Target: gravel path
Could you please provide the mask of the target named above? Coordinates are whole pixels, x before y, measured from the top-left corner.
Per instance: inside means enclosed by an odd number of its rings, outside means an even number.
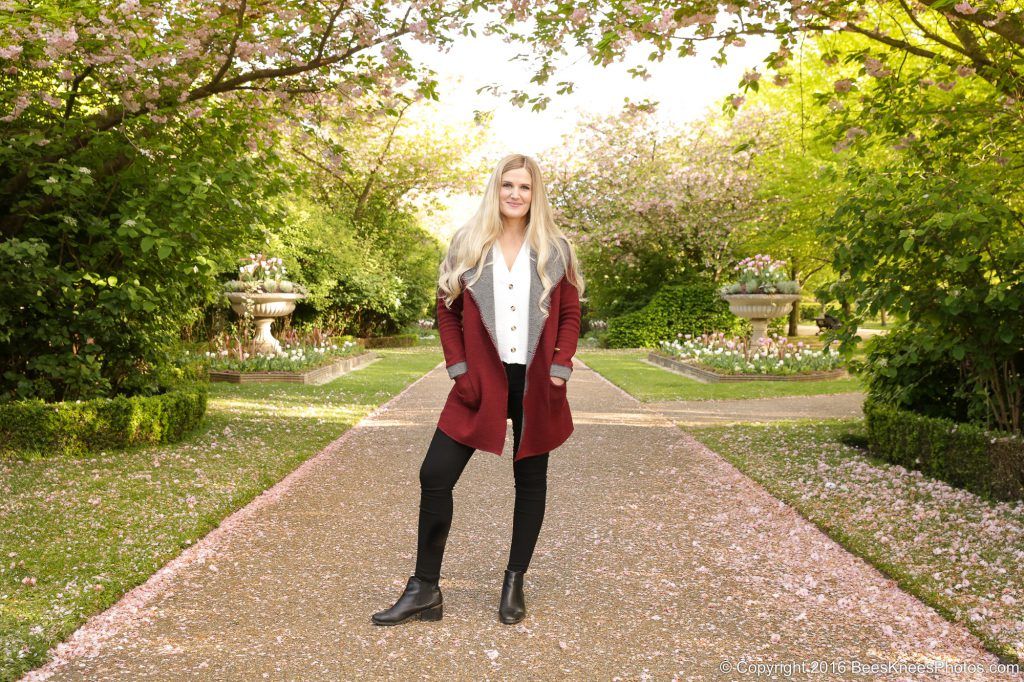
[[[725,424],[743,422],[764,422],[784,419],[807,418],[863,418],[862,404],[865,396],[861,391],[835,394],[803,396],[791,396],[751,399],[659,401],[645,404],[648,409],[665,415],[682,426],[694,425]]]
[[[414,566],[419,468],[449,382],[441,364],[188,550],[112,608],[90,621],[57,651],[60,657],[28,679],[129,680],[549,679],[705,680],[755,678],[739,660],[768,664],[907,665],[939,659],[982,666],[996,662],[972,635],[905,593],[661,415],[646,408],[580,363],[568,388],[577,428],[570,441],[551,455],[547,517],[526,581],[527,619],[515,626],[499,624],[496,611],[510,535],[513,499],[510,426],[504,457],[478,451],[456,487],[455,518],[442,571],[445,613],[440,623],[411,622],[387,629],[370,624],[369,615],[396,600]],[[871,679],[1021,680],[1021,676],[947,673],[869,675]],[[865,679],[865,673],[825,674],[796,671],[773,679]],[[722,675],[722,662],[735,669]]]

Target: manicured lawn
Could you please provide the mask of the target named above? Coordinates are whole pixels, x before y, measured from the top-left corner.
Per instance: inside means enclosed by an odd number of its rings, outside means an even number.
[[[799,395],[831,394],[858,391],[862,390],[861,381],[856,377],[823,381],[780,382],[765,381],[760,382],[704,384],[646,361],[647,351],[628,351],[580,350],[578,355],[582,361],[613,383],[643,402],[650,402],[670,400],[708,400],[758,398]]]
[[[211,384],[209,406],[203,430],[181,444],[102,453],[83,458],[0,462],[0,680],[9,680],[44,663],[47,649],[66,638],[90,616],[107,608],[231,514],[321,450],[378,405],[392,397],[443,359],[438,349],[376,349],[381,359],[320,387],[291,384]]]
[[[949,619],[963,624],[981,639],[991,651],[1019,664],[1024,656],[1024,571],[1019,570],[1024,556],[1024,501],[1013,504],[990,502],[968,492],[872,458],[860,445],[864,435],[863,420],[800,421],[756,425],[686,428],[691,434],[796,510],[853,553],[865,559]]]

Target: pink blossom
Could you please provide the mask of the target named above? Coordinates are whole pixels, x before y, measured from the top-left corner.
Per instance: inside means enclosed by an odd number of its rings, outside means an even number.
[[[0,120],[7,121],[12,121],[16,118],[29,106],[30,102],[29,98],[25,95],[20,95],[15,99],[14,108],[11,113],[7,116],[0,118]]]
[[[852,79],[846,78],[835,81],[833,86],[835,91],[838,93],[845,93],[849,91],[852,87],[853,83]]]
[[[999,11],[994,15],[992,19],[988,20],[983,20],[982,22],[985,26],[990,28],[994,26],[1007,16],[1005,11]]]
[[[12,45],[8,46],[0,46],[0,58],[9,59],[15,59],[23,52],[23,47],[19,45]]]
[[[905,149],[909,147],[911,143],[917,139],[916,135],[914,133],[910,133],[899,140],[896,144],[892,145],[893,148],[899,150]]]
[[[968,2],[966,0],[957,4],[953,6],[959,13],[964,14],[972,15],[977,13],[978,9],[974,7]]]
[[[64,105],[64,101],[61,99],[50,94],[45,92],[40,95],[40,97],[42,100],[51,106],[55,108],[59,108]]]
[[[891,69],[886,68],[884,64],[880,60],[869,57],[864,59],[865,68],[868,74],[877,78],[882,78],[892,73]]]

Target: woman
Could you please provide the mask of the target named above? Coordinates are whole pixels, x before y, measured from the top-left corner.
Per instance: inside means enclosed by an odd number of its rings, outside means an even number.
[[[448,375],[454,381],[420,470],[421,494],[416,568],[399,600],[390,608],[372,615],[375,625],[394,625],[413,618],[440,620],[444,603],[439,586],[440,566],[453,515],[453,487],[476,449],[502,455],[508,418],[513,420],[513,466],[516,491],[511,546],[499,603],[499,620],[510,625],[525,618],[523,577],[531,559],[544,516],[548,455],[574,431],[565,385],[571,375],[580,329],[580,294],[585,290],[574,249],[555,225],[539,167],[531,157],[511,154],[499,163],[488,182],[481,205],[472,219],[455,234],[439,270],[438,325]]]

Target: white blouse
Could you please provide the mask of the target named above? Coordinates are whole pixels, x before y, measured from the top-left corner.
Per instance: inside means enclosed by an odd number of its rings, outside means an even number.
[[[525,240],[516,256],[511,270],[508,269],[500,244],[496,241],[493,246],[493,283],[494,287],[496,339],[500,358],[503,362],[510,363],[526,364],[528,332],[528,313],[530,282],[530,261],[528,244]]]

